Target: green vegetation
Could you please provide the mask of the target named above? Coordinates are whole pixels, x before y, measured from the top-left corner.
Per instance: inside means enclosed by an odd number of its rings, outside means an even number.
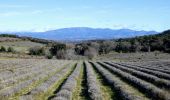
[[[15,52],[14,48],[10,47],[7,49],[7,52],[11,52],[14,53]]]
[[[0,34],[0,37],[10,37],[15,38],[19,38],[19,36],[14,34]]]
[[[116,41],[118,44],[116,48],[116,51],[121,52],[140,52],[140,51],[144,52],[159,51],[170,53],[170,30],[166,30],[168,31],[164,31],[163,33],[156,35],[143,36],[139,37],[124,39],[120,39]]]
[[[42,47],[33,47],[29,49],[29,54],[32,55],[45,55],[45,49]]]
[[[151,52],[158,51],[168,53],[170,53],[170,30],[168,30],[164,32],[156,35],[143,36],[139,37],[131,38],[122,39],[112,40],[105,40],[87,41],[76,45],[75,48],[75,52],[79,55],[87,56],[85,54],[86,51],[91,52],[88,54],[95,54],[94,51],[95,51],[97,55],[107,54],[111,52],[126,53],[144,52]],[[88,51],[89,47],[90,48],[96,49],[94,50],[90,50]]]
[[[3,46],[1,46],[0,52],[6,52],[6,48]]]
[[[1,39],[0,46],[2,46],[5,48],[1,48],[1,52],[10,51],[8,52],[13,52],[13,50],[18,53],[22,53],[27,54],[39,56],[44,56],[44,58],[51,59],[52,59],[54,55],[56,59],[69,59],[67,60],[73,59],[71,60],[86,58],[84,59],[89,59],[91,60],[97,57],[102,55],[106,55],[113,52],[124,53],[133,53],[152,52],[158,52],[154,54],[156,55],[154,56],[159,55],[159,52],[168,53],[170,53],[170,30],[166,31],[156,35],[142,36],[138,37],[121,39],[111,40],[103,40],[87,41],[73,44],[73,43],[67,44],[69,43],[60,43],[53,41],[28,37],[21,37],[13,35],[3,34],[0,36],[6,38]],[[8,38],[13,38],[11,39]],[[15,39],[20,39],[18,40]]]

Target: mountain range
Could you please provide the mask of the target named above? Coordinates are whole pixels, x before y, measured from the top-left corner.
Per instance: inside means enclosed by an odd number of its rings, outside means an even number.
[[[155,34],[159,33],[155,31],[143,31],[145,30],[139,31],[128,29],[114,29],[105,28],[105,29],[100,28],[96,28],[80,27],[74,27],[72,28],[65,28],[54,30],[52,30],[44,32],[14,32],[14,34],[16,34],[20,36],[26,36],[38,38],[53,40],[64,41],[75,41],[86,40],[103,39],[110,39],[125,38],[139,36]]]

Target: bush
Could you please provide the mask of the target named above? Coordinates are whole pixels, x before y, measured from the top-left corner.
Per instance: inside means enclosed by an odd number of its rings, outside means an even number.
[[[44,55],[45,53],[45,49],[42,47],[34,47],[29,49],[29,54],[32,55]]]
[[[47,54],[46,57],[48,59],[52,59],[54,57],[50,54]]]
[[[53,45],[50,50],[49,50],[52,55],[57,55],[58,52],[61,51],[59,52],[67,50],[66,49],[66,44],[53,44]]]
[[[11,53],[15,52],[14,48],[10,47],[8,47],[7,52],[13,52]]]
[[[81,44],[78,44],[75,46],[75,50],[76,54],[84,56],[85,51],[90,47],[86,44],[84,43]]]
[[[111,41],[105,41],[101,43],[98,51],[99,51],[99,54],[107,54],[114,50],[116,47],[115,43]]]
[[[84,55],[88,57],[89,59],[93,59],[96,55],[97,57],[97,53],[98,54],[96,49],[94,48],[90,48],[92,47],[89,48],[86,50]]]
[[[6,48],[3,46],[1,46],[0,52],[6,52]]]
[[[130,52],[131,46],[132,45],[128,42],[119,42],[116,47],[115,50],[117,52],[124,52],[125,53]]]
[[[64,50],[59,50],[58,52],[57,50],[56,58],[59,59],[65,59],[66,57],[66,51]]]

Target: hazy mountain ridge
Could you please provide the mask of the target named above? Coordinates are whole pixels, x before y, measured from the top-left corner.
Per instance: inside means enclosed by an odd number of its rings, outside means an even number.
[[[54,30],[43,32],[25,32],[15,33],[18,35],[23,36],[27,36],[39,38],[54,40],[60,40],[64,41],[67,40],[71,41],[84,40],[103,39],[112,39],[123,38],[139,36],[155,34],[158,32],[154,31],[138,31],[127,29],[119,29],[115,30],[106,28],[104,29],[100,28],[96,28],[80,27],[76,27],[72,28],[65,28]]]

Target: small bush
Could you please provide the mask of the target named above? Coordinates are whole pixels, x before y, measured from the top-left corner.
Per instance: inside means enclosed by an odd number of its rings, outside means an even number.
[[[66,57],[66,51],[64,50],[59,50],[58,52],[57,50],[56,58],[59,59],[65,59]]]
[[[52,44],[54,45],[50,48],[49,52],[50,51],[52,55],[57,55],[57,54],[59,50],[59,54],[61,51],[65,51],[66,49],[66,44]]]
[[[92,47],[89,48],[86,50],[84,55],[88,57],[90,59],[92,59],[98,55],[96,54],[98,54],[96,49],[94,48],[90,48]]]
[[[7,52],[11,52],[14,53],[15,52],[14,48],[10,47],[7,49]]]
[[[75,53],[74,49],[68,49],[66,50],[65,59],[69,60],[73,60],[77,59],[77,57]]]
[[[1,46],[0,52],[6,52],[6,48],[3,46]]]
[[[42,47],[34,47],[29,49],[29,54],[32,55],[40,55],[38,56],[42,55],[45,55],[45,49]]]
[[[50,54],[46,54],[46,58],[48,59],[52,59],[54,57]]]

